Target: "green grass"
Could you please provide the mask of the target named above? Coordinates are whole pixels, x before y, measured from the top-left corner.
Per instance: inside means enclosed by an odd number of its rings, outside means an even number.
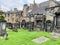
[[[60,39],[52,40],[50,40],[46,42],[39,44],[41,43],[38,44],[31,41],[31,40],[42,36],[48,37],[52,36],[47,32],[35,32],[37,31],[33,32],[30,32],[26,30],[21,29],[17,29],[20,31],[16,32],[12,32],[12,31],[8,29],[7,31],[8,33],[8,40],[6,40],[0,39],[0,45],[60,45]]]

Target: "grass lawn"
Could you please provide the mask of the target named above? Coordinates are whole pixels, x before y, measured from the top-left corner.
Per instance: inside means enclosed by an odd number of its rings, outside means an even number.
[[[8,33],[8,40],[6,40],[0,39],[0,45],[60,45],[60,39],[52,40],[50,40],[46,42],[39,44],[33,42],[30,40],[43,36],[48,37],[52,36],[47,32],[35,32],[37,31],[33,32],[28,32],[27,30],[19,29],[18,30],[20,31],[16,32],[12,32],[12,31],[8,29],[7,31]]]

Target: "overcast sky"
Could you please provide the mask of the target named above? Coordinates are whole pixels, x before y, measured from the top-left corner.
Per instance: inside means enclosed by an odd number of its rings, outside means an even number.
[[[0,9],[6,10],[4,11],[10,10],[14,8],[19,8],[17,9],[22,10],[24,4],[29,4],[33,3],[34,0],[0,0]],[[35,0],[36,3],[40,3],[48,0]],[[58,0],[58,1],[59,1],[60,0]]]

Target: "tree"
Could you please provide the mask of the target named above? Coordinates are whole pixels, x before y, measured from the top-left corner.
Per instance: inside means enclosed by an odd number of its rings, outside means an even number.
[[[4,21],[4,17],[1,15],[5,13],[1,10],[0,9],[0,13],[1,17],[0,15],[0,21]]]
[[[0,20],[4,20],[4,17],[2,16],[0,16]]]
[[[2,15],[4,13],[1,9],[0,11],[0,15]]]

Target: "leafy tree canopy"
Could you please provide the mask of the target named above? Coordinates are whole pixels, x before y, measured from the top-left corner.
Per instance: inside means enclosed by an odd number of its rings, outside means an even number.
[[[2,15],[4,13],[1,9],[0,11],[0,15]]]
[[[2,16],[0,16],[0,20],[4,20],[4,17]]]

